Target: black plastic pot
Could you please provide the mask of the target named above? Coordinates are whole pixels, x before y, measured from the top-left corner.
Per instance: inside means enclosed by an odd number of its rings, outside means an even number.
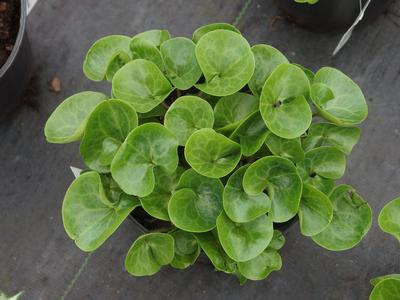
[[[360,7],[359,0],[320,0],[316,4],[298,3],[293,0],[275,0],[275,3],[282,12],[285,18],[298,25],[314,31],[321,32],[337,31],[347,29],[356,19],[360,12]],[[385,12],[389,0],[372,0],[366,11],[363,19],[360,24],[371,22],[376,17]],[[367,0],[361,0],[363,6]]]
[[[29,81],[31,70],[31,54],[30,47],[26,32],[27,0],[21,0],[20,10],[21,9],[18,35],[11,53],[4,65],[0,69],[0,119],[2,119],[18,107],[22,101],[22,95]]]

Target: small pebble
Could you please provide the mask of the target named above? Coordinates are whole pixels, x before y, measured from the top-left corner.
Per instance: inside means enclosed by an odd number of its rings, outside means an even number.
[[[61,91],[61,82],[60,80],[56,75],[51,81],[50,83],[49,90],[53,92],[57,93]]]

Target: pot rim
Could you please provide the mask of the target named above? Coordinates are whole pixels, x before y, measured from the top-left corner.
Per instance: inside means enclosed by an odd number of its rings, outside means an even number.
[[[4,77],[3,76],[14,62],[18,52],[19,52],[24,36],[26,24],[27,10],[27,1],[25,0],[20,0],[21,3],[20,8],[20,18],[18,34],[16,39],[15,44],[11,53],[7,59],[5,63],[0,69],[0,78]]]

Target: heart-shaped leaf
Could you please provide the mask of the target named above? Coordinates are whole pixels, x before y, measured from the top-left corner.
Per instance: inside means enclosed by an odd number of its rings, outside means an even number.
[[[243,180],[243,188],[246,193],[252,195],[258,195],[266,190],[272,201],[272,206],[270,214],[274,222],[286,222],[295,216],[298,212],[302,189],[302,182],[296,168],[290,160],[284,158],[273,156],[269,156],[260,159],[250,165],[246,171]]]
[[[330,197],[333,207],[333,217],[328,227],[318,234],[311,237],[318,245],[329,250],[336,251],[348,250],[358,244],[368,231],[372,223],[372,216],[371,209],[368,204],[361,198],[351,186],[347,185],[338,185],[332,192]]]
[[[399,300],[400,298],[400,279],[398,278],[388,278],[379,282],[373,289],[370,295],[369,299],[372,300]]]
[[[276,135],[271,132],[269,132],[265,140],[265,142],[270,151],[275,155],[290,159],[295,163],[301,162],[304,158],[304,152],[301,143],[300,138],[289,139],[285,139],[280,137]]]
[[[271,201],[265,193],[253,196],[247,194],[243,189],[242,183],[244,174],[248,167],[248,165],[241,167],[232,174],[226,183],[223,194],[223,203],[224,209],[228,217],[235,222],[239,223],[248,222],[268,212],[271,208]]]
[[[199,255],[201,250],[200,246],[197,241],[197,240],[193,234],[178,229],[169,233],[174,239],[174,247],[175,255],[173,260],[170,265],[176,268],[181,269],[185,269],[194,263]]]
[[[82,174],[74,180],[68,189],[64,198],[62,209],[62,216],[65,230],[70,238],[74,240],[77,246],[84,251],[94,251],[106,241],[125,219],[134,208],[140,205],[139,201],[134,197],[119,192],[120,197],[112,198],[108,198],[104,189],[100,175],[94,171],[89,171]]]
[[[191,135],[195,131],[202,128],[213,128],[214,120],[213,110],[210,104],[206,101],[196,96],[184,96],[177,99],[169,108],[165,116],[164,123],[167,128],[174,132],[179,141],[180,145],[184,146],[187,140]]]
[[[330,122],[340,125],[352,125],[359,124],[368,116],[368,108],[363,94],[357,84],[339,70],[329,67],[322,67],[316,74],[314,78],[314,82],[311,88],[311,98],[317,109],[320,116],[321,116]]]
[[[374,286],[375,286],[383,280],[390,278],[397,279],[399,279],[400,281],[400,274],[387,274],[389,275],[385,275],[374,278],[370,280],[370,283]]]
[[[67,143],[79,140],[83,135],[87,120],[89,116],[96,106],[108,98],[106,95],[97,92],[85,91],[76,94],[66,99],[56,108],[47,121],[45,127],[44,131],[47,141],[53,143]]]
[[[332,220],[333,216],[333,208],[330,199],[323,193],[312,186],[307,184],[303,185],[302,197],[300,202],[300,206],[298,214],[299,215],[300,229],[302,234],[306,236],[312,236],[317,234],[324,230],[329,224]]]
[[[175,87],[181,90],[186,90],[192,87],[200,78],[202,73],[195,56],[195,45],[190,39],[180,37],[170,39],[162,44],[160,48],[162,57],[164,62],[167,76]]]
[[[248,261],[238,263],[238,267],[241,274],[247,278],[251,280],[262,280],[266,278],[271,272],[280,270],[282,265],[281,257],[277,251],[273,249],[266,249],[260,254],[256,257]]]
[[[105,78],[106,74],[111,62],[114,61],[116,56],[123,53],[129,57],[130,52],[129,45],[131,41],[131,37],[120,35],[109,35],[111,36],[106,36],[96,41],[91,47],[87,53],[83,65],[83,71],[87,78],[94,81],[101,81]]]
[[[281,231],[274,229],[273,236],[273,237],[269,245],[268,244],[268,249],[273,249],[278,250],[282,248],[284,246],[285,242],[285,238],[281,232]]]
[[[196,29],[193,35],[192,39],[194,43],[197,43],[200,39],[203,36],[207,33],[212,31],[221,29],[224,30],[229,30],[240,34],[240,31],[234,26],[230,24],[226,23],[211,23],[213,24],[208,24],[203,26]]]
[[[273,224],[271,218],[266,215],[263,215],[247,223],[236,223],[229,219],[227,215],[223,212],[217,217],[217,226],[218,236],[222,246],[225,251],[233,260],[238,262],[247,261],[254,258],[260,254],[265,250],[272,239],[273,235]]]
[[[173,88],[157,66],[152,62],[142,59],[136,59],[126,64],[120,69],[115,74],[112,81],[112,89],[113,95],[117,98],[128,102],[133,105],[138,112],[143,113],[150,111],[166,99],[173,90]]]
[[[134,36],[132,40],[135,39],[142,39],[146,40],[154,45],[154,46],[159,47],[162,43],[171,38],[170,33],[166,30],[153,29],[151,30],[145,31],[138,34]]]
[[[312,119],[312,115],[311,110],[307,101],[305,95],[309,93],[310,86],[308,78],[300,68],[291,64],[280,64],[267,79],[262,90],[260,100],[260,111],[267,126],[273,133],[283,138],[292,139],[300,136],[307,130],[311,123]]]
[[[174,135],[166,128],[160,124],[156,123],[146,123],[134,129],[128,136],[117,152],[111,164],[111,172],[114,179],[126,193],[142,197],[148,196],[154,189],[155,183],[154,168],[162,168],[166,173],[171,173],[177,168],[178,162],[178,156],[177,152],[178,142]]]
[[[105,173],[110,171],[111,162],[120,146],[128,135],[138,124],[138,119],[135,111],[128,103],[118,100],[109,100],[98,105],[91,114],[88,119],[84,135],[80,147],[80,152],[86,165],[90,168],[101,173]]]
[[[235,131],[231,134],[230,138],[240,144],[242,151],[243,156],[251,156],[255,154],[262,146],[269,132],[265,124],[259,111],[257,111],[252,114],[237,127]]]
[[[220,98],[214,108],[215,123],[215,127],[219,132],[224,133],[230,133],[234,131],[241,122],[245,119],[251,114],[257,111],[259,107],[259,103],[258,99],[254,96],[246,93],[238,92],[238,93]]]
[[[150,233],[141,236],[133,243],[128,252],[125,261],[125,269],[131,274],[135,276],[149,276],[158,272],[163,265],[167,265],[171,263],[174,257],[174,240],[171,235],[164,233]]]
[[[384,206],[380,212],[378,220],[380,228],[385,232],[386,232],[392,235],[397,239],[400,241],[400,198],[396,198],[391,201]]]
[[[145,59],[145,60],[153,62],[159,69],[163,71],[164,69],[164,63],[162,58],[161,53],[157,46],[151,41],[144,38],[133,38],[130,44],[130,48],[132,53],[132,58],[135,59]]]
[[[143,209],[150,215],[158,219],[169,221],[170,219],[168,213],[168,204],[171,197],[175,190],[179,180],[184,170],[179,166],[173,174],[169,174],[161,169],[159,168],[155,169],[154,176],[155,174],[155,186],[153,192],[149,195],[140,199]]]
[[[311,125],[308,131],[306,136],[303,141],[303,145],[305,152],[314,148],[326,145],[334,146],[346,154],[350,154],[350,153],[357,142],[360,136],[360,129],[356,127],[341,127],[333,124],[327,123],[316,123]]]
[[[223,204],[222,201],[223,185],[219,179],[209,178],[196,173],[193,169],[189,169],[182,174],[176,191],[172,196],[169,202],[168,209],[169,215],[172,222],[175,226],[183,230],[191,232],[205,232],[213,229],[216,225],[217,216],[221,213]]]
[[[214,30],[204,35],[197,43],[195,51],[197,60],[205,78],[205,83],[196,84],[196,87],[207,94],[218,96],[225,96],[233,94],[243,88],[248,82],[253,74],[255,65],[254,58],[248,43],[241,35],[232,31],[224,30]]]
[[[271,74],[275,68],[279,65],[283,63],[289,63],[286,57],[278,50],[268,45],[262,44],[258,44],[251,47],[255,60],[255,68],[254,73],[251,79],[248,84],[250,89],[255,96],[260,97],[262,89],[267,79]]]
[[[241,149],[240,145],[221,134],[217,133],[212,129],[204,128],[194,132],[189,138],[186,143],[184,153],[186,160],[195,171],[207,177],[218,178],[222,177],[230,173],[237,165],[241,157]]]

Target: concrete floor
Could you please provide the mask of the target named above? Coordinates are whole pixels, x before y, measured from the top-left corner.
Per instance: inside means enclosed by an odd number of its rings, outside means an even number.
[[[201,1],[169,0],[120,0],[116,1],[96,0],[40,0],[29,15],[28,29],[34,54],[35,73],[28,102],[9,122],[0,125],[0,288],[10,295],[24,289],[24,299],[181,299],[347,299],[367,299],[370,291],[369,278],[383,274],[400,272],[399,243],[378,229],[376,219],[379,211],[386,202],[400,194],[400,18],[391,13],[381,17],[374,23],[358,29],[343,50],[334,58],[330,55],[339,38],[339,34],[322,35],[306,31],[279,19],[271,27],[272,18],[279,14],[271,0],[253,0],[237,26],[251,43],[266,43],[277,47],[291,60],[315,70],[326,65],[337,67],[352,77],[362,88],[368,100],[370,115],[363,125],[361,140],[349,158],[345,181],[356,187],[372,206],[375,218],[373,227],[365,239],[354,249],[340,253],[330,252],[315,245],[310,239],[300,236],[297,224],[286,234],[287,242],[282,252],[283,262],[282,270],[271,275],[267,280],[239,286],[235,279],[213,271],[209,265],[196,265],[184,271],[165,268],[155,276],[147,278],[134,278],[123,270],[123,261],[127,250],[140,232],[128,219],[99,250],[88,256],[77,249],[72,241],[67,238],[61,222],[61,204],[64,193],[73,178],[68,165],[82,166],[77,145],[60,146],[47,144],[43,136],[43,126],[51,111],[66,97],[78,91],[94,89],[108,91],[108,85],[88,82],[82,73],[81,66],[85,53],[93,41],[103,35],[117,33],[132,35],[150,28],[166,28],[174,35],[189,36],[200,25],[212,22],[233,22],[246,1],[242,0],[205,0]],[[48,82],[57,75],[62,81],[62,91],[58,94],[48,91]]]

